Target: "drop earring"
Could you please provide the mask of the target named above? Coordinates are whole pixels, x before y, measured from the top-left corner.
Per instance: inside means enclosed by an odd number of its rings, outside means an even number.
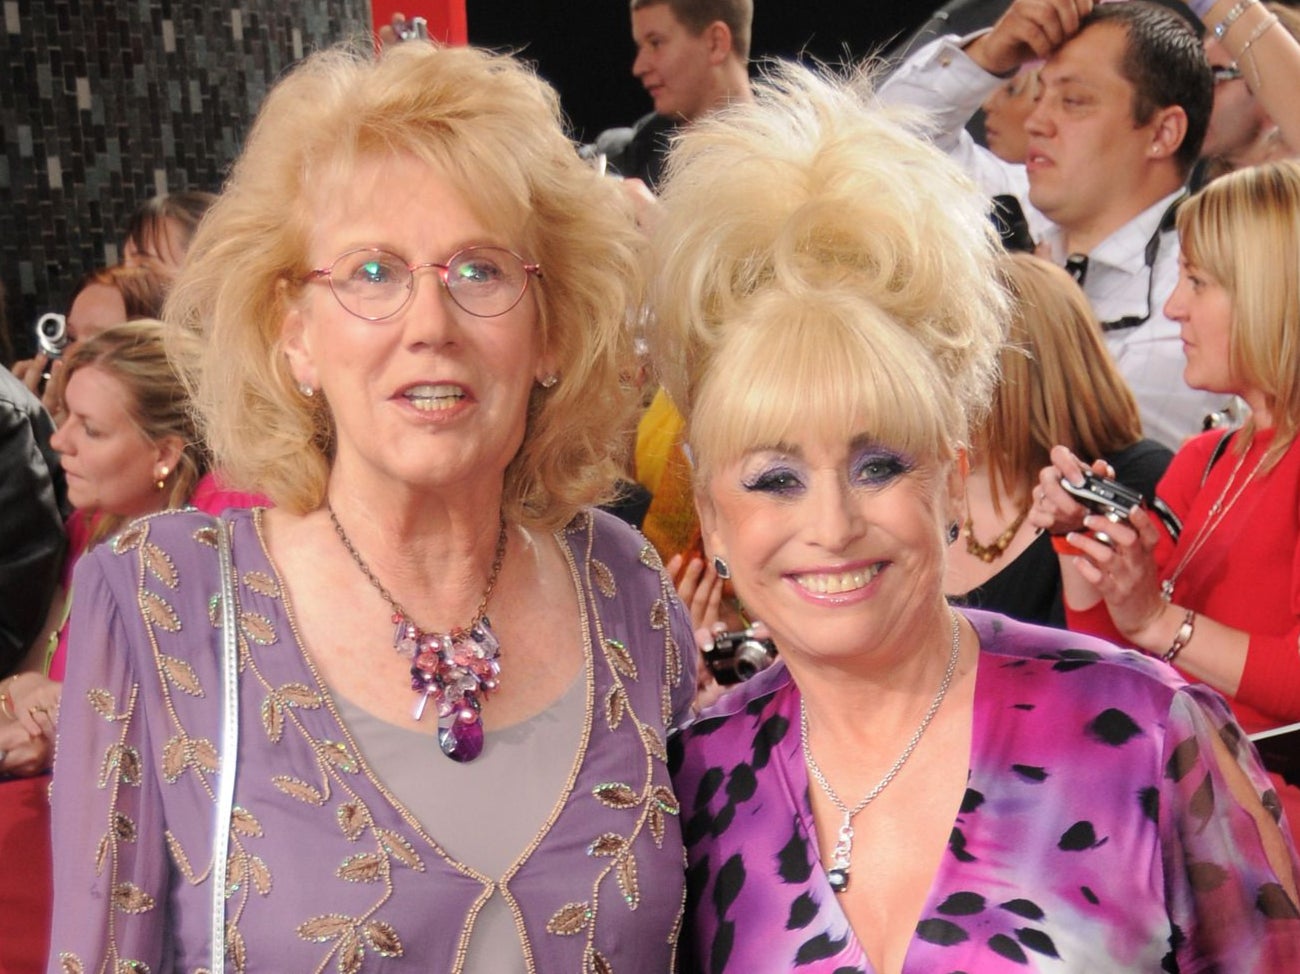
[[[720,579],[727,580],[731,578],[731,572],[729,566],[725,560],[719,556],[715,556],[712,561],[714,570],[716,574]]]
[[[158,478],[156,482],[156,487],[160,492],[164,490],[166,485],[166,479],[170,473],[170,469],[166,466],[162,466],[159,470]]]

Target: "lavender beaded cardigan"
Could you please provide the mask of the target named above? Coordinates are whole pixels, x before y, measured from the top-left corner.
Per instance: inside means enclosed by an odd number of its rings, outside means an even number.
[[[452,859],[439,845],[437,822],[417,822],[368,767],[298,639],[293,612],[263,543],[260,512],[230,512],[240,616],[240,737],[226,896],[227,968],[238,971],[460,971],[477,913],[492,892],[502,894],[515,918],[530,971],[672,971],[684,897],[679,812],[666,769],[665,732],[688,711],[695,685],[691,626],[646,539],[606,514],[584,511],[560,534],[583,614],[587,679],[585,728],[569,782],[534,841],[502,877],[489,878]],[[220,583],[214,519],[191,510],[146,517],[83,558],[78,571],[54,785],[55,910],[49,971],[199,972],[208,966],[211,856],[219,732]],[[510,783],[500,782],[502,801],[509,801]]]

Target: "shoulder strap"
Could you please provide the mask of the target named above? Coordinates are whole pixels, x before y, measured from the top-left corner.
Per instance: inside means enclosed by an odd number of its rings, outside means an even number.
[[[221,583],[222,643],[221,675],[222,679],[221,718],[221,766],[215,812],[213,852],[210,944],[211,955],[210,974],[224,974],[225,952],[225,908],[228,856],[239,735],[237,596],[232,553],[231,524],[222,517],[216,520]]]
[[[1204,486],[1213,467],[1220,460],[1227,448],[1229,441],[1236,429],[1229,429],[1224,431],[1214,448],[1209,458],[1201,478],[1201,486]]]

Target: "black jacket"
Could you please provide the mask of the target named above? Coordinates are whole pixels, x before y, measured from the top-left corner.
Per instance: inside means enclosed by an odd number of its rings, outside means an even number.
[[[43,407],[24,385],[5,368],[0,365],[0,675],[8,674],[15,668],[41,630],[58,583],[65,547],[65,540],[61,510],[63,475],[48,441],[55,427]]]

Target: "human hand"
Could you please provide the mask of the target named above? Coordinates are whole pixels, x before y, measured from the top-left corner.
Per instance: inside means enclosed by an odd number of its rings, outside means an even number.
[[[11,372],[36,396],[40,397],[40,386],[42,378],[50,361],[48,356],[43,352],[30,359],[15,361],[11,367]]]
[[[16,722],[31,736],[45,735],[52,741],[56,735],[58,710],[61,697],[61,684],[39,673],[25,672],[13,676],[6,680],[2,690],[8,693]]]
[[[1058,445],[1049,452],[1052,464],[1039,471],[1039,485],[1034,491],[1034,501],[1027,518],[1035,527],[1055,535],[1063,535],[1069,532],[1083,530],[1087,509],[1070,495],[1061,485],[1062,480],[1068,478],[1071,483],[1081,483],[1083,471],[1088,470],[1103,477],[1114,477],[1114,471],[1105,461],[1097,460],[1089,467],[1066,447]]]
[[[1047,57],[1078,32],[1081,19],[1093,10],[1095,0],[1015,0],[990,30],[967,45],[966,52],[983,70],[998,76],[1008,75],[1025,62]]]
[[[679,597],[688,610],[694,627],[712,630],[720,621],[724,580],[719,577],[713,567],[702,558],[694,555],[688,560],[680,553],[673,556],[666,565],[666,570],[672,579]]]
[[[42,734],[32,735],[16,721],[0,719],[0,774],[25,777],[41,773],[51,765],[54,737]]]
[[[407,40],[416,39],[428,39],[427,27],[423,18],[418,17],[408,22],[404,14],[396,11],[392,16],[389,24],[382,26],[379,30],[378,34],[381,50],[385,49]]]

